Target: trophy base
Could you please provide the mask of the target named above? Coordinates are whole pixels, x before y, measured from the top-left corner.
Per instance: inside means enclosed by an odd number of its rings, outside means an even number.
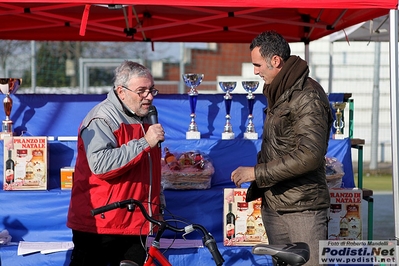
[[[11,132],[0,132],[0,139],[3,140],[4,140],[5,137],[12,137],[13,135],[13,133]]]
[[[199,131],[190,131],[186,132],[186,139],[201,139],[201,135]]]
[[[222,132],[222,139],[225,140],[230,140],[235,138],[235,134],[232,132]]]
[[[258,139],[258,133],[252,132],[245,132],[244,135],[244,139]]]
[[[340,139],[341,140],[346,138],[344,134],[333,134],[333,139]]]

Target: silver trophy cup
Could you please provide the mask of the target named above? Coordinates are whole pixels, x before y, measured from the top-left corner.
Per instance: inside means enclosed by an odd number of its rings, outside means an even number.
[[[247,97],[246,97],[248,101],[248,113],[249,111],[248,119],[248,123],[246,128],[246,132],[244,132],[244,139],[258,139],[258,133],[256,133],[255,127],[253,121],[253,109],[255,97],[253,93],[257,89],[259,85],[259,81],[242,81],[242,85],[244,89],[248,92]]]
[[[226,117],[226,122],[224,127],[224,131],[222,133],[222,139],[234,139],[235,135],[232,128],[230,112],[231,108],[232,99],[232,95],[230,94],[236,87],[237,82],[223,81],[224,82],[219,82],[219,85],[221,89],[225,92],[224,98],[226,114],[225,119]]]
[[[191,73],[189,74],[183,74],[182,77],[187,87],[191,88],[190,89],[188,93],[190,105],[191,113],[190,118],[191,116],[191,121],[187,132],[186,133],[186,139],[200,139],[200,133],[198,130],[198,128],[195,120],[196,116],[195,111],[196,113],[196,106],[197,102],[198,92],[196,89],[201,83],[204,77],[204,74],[195,74]]]

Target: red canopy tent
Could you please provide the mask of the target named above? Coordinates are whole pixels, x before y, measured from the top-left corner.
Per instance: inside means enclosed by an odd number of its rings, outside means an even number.
[[[307,43],[361,22],[385,15],[390,13],[391,89],[391,106],[393,161],[393,181],[395,216],[395,236],[399,237],[399,186],[398,182],[399,170],[399,120],[398,114],[399,100],[397,94],[399,90],[397,67],[398,67],[398,38],[397,34],[398,18],[398,0],[258,0],[226,0],[222,1],[208,0],[197,1],[187,0],[139,0],[135,1],[121,0],[117,2],[101,0],[88,0],[84,2],[73,0],[63,2],[54,0],[40,1],[30,0],[24,1],[2,0],[0,4],[0,39],[21,40],[116,41],[173,42],[205,42],[248,43],[259,33],[266,30],[276,30],[290,42],[302,42]]]
[[[178,0],[152,0],[148,1],[140,0],[134,2],[125,0],[118,1],[90,0],[84,2],[73,0],[64,2],[52,0],[48,1],[14,1],[6,0],[0,2],[0,39],[21,40],[57,40],[80,41],[137,41],[160,42],[209,42],[248,43],[259,33],[265,30],[273,29],[285,36],[289,42],[309,42],[358,23],[387,14],[389,10],[397,8],[398,0],[322,0],[280,0],[276,1],[230,0],[221,1],[209,0],[198,1]]]

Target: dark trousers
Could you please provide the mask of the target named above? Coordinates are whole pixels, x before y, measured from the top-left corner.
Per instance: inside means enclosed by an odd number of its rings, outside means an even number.
[[[72,230],[73,236],[72,240],[74,244],[74,248],[72,252],[70,266],[119,266],[120,261],[125,260],[131,260],[139,265],[143,265],[146,257],[146,251],[145,246],[146,240],[146,236],[109,235],[88,233]]]
[[[285,213],[276,212],[262,205],[262,218],[270,244],[285,244],[295,242],[304,242],[308,244],[310,248],[310,258],[306,265],[313,266],[319,265],[319,240],[327,240],[327,209],[312,211],[308,211]]]

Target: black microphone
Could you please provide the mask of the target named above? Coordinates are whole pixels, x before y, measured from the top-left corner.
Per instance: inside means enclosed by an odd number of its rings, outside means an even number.
[[[149,108],[148,117],[150,121],[151,124],[157,124],[158,122],[158,113],[156,107],[153,105],[152,104]]]
[[[158,124],[158,113],[156,107],[153,105],[152,105],[149,107],[148,118],[150,122],[150,124]],[[158,146],[160,149],[161,145],[161,141],[158,142]]]

